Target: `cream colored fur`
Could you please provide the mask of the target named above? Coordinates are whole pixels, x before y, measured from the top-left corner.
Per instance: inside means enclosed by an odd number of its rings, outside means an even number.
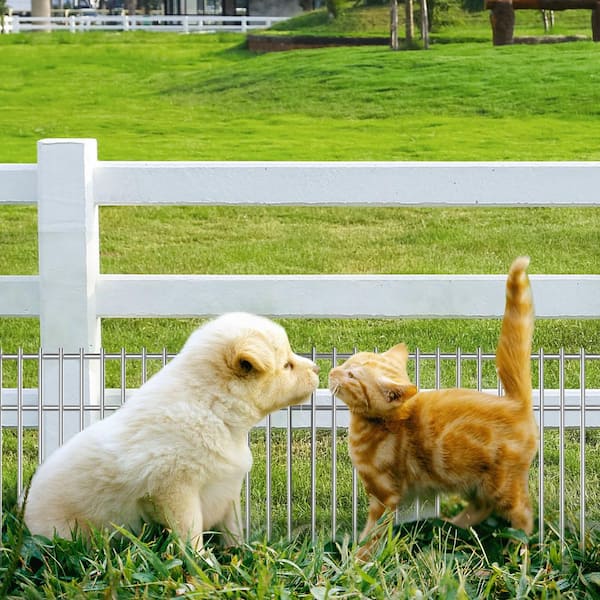
[[[192,334],[180,353],[146,383],[114,414],[82,431],[55,452],[39,467],[32,480],[25,512],[26,523],[33,534],[68,536],[76,525],[85,532],[89,527],[125,526],[137,533],[144,521],[153,521],[172,528],[199,548],[202,544],[202,532],[214,527],[222,528],[230,544],[241,539],[240,494],[243,479],[253,463],[247,440],[248,431],[267,414],[280,408],[306,401],[319,382],[314,362],[292,353],[285,330],[268,319],[243,313],[229,313],[209,322]]]

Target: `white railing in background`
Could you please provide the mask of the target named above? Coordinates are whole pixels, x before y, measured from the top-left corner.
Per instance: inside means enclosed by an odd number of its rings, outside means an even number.
[[[87,422],[88,417],[109,411],[116,393],[104,389],[100,320],[104,317],[167,317],[210,316],[233,310],[243,310],[276,317],[425,317],[430,318],[501,317],[504,305],[505,265],[498,265],[498,275],[126,275],[100,274],[99,206],[159,205],[434,206],[522,206],[600,206],[600,162],[110,162],[98,160],[95,139],[51,139],[38,142],[38,164],[0,164],[0,204],[37,205],[38,218],[39,276],[0,276],[0,316],[40,317],[41,353],[53,356],[47,361],[39,360],[38,390],[22,384],[7,390],[0,385],[2,425],[24,428],[32,418],[40,429],[40,458]],[[531,276],[538,318],[600,318],[600,275],[535,275]],[[581,388],[536,391],[541,435],[546,425],[558,426],[563,435],[565,427],[579,425],[583,441],[586,426],[599,425],[598,390],[585,389],[585,361],[599,356],[581,354]],[[319,390],[309,412],[321,411],[324,402],[333,433],[344,421],[343,406],[338,424],[336,405],[326,391]],[[288,429],[292,426],[292,411],[284,413]],[[23,356],[3,357],[23,365]],[[118,402],[125,400],[126,389],[118,391]],[[564,370],[564,355],[554,357]],[[277,426],[277,415],[266,426]],[[583,495],[581,514],[586,515]]]
[[[93,31],[132,31],[136,30],[147,31],[185,33],[244,32],[255,29],[263,29],[271,27],[275,23],[287,17],[260,16],[185,15],[113,15],[100,14],[96,15],[76,15],[45,17],[17,16],[5,16],[2,33],[17,33],[33,31],[68,31],[72,32]]]

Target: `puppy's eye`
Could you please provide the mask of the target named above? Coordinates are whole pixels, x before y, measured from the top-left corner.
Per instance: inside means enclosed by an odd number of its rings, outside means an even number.
[[[289,361],[285,363],[284,368],[285,369],[287,369],[292,370],[294,367],[293,363]]]
[[[240,368],[243,372],[248,373],[252,371],[253,367],[253,366],[250,361],[243,359],[241,359],[239,364]]]

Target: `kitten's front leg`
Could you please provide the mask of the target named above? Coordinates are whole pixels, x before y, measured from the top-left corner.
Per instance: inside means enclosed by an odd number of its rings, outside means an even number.
[[[370,556],[374,547],[380,538],[380,534],[376,531],[379,520],[387,509],[393,515],[399,500],[398,496],[390,497],[384,503],[375,496],[371,494],[369,504],[368,518],[364,529],[359,538],[359,543],[370,537],[361,547],[357,552],[356,556],[359,560],[363,561],[367,560]]]
[[[365,526],[359,537],[359,542],[362,542],[376,526],[378,521],[384,513],[386,508],[385,504],[372,494],[369,501],[368,518]]]

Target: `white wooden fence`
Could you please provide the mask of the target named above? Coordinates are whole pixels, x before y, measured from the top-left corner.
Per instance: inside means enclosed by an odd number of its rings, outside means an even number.
[[[117,15],[99,14],[95,15],[75,14],[66,16],[41,17],[23,16],[5,16],[2,28],[2,33],[16,33],[34,31],[68,31],[72,32],[95,31],[132,31],[136,30],[160,32],[189,33],[246,32],[255,29],[263,29],[271,27],[275,23],[287,17],[261,16],[186,15]]]
[[[148,205],[460,206],[599,206],[600,162],[539,163],[325,162],[99,162],[95,139],[49,139],[38,142],[38,164],[0,164],[0,204],[38,205],[39,276],[0,276],[0,316],[39,317],[41,337],[40,366],[45,353],[50,355],[37,389],[0,389],[2,425],[25,426],[27,417],[44,430],[42,456],[86,423],[84,414],[104,411],[100,320],[104,317],[166,317],[211,316],[235,309],[277,317],[425,317],[429,318],[500,317],[503,311],[505,275],[116,275],[99,273],[99,206]],[[600,318],[600,275],[531,275],[538,318]],[[563,435],[569,413],[584,433],[586,425],[600,425],[598,390],[586,390],[582,383],[580,390],[536,390],[538,417],[543,434],[544,424],[558,424]],[[327,392],[320,389],[310,411],[327,404],[330,424],[336,425],[336,407]],[[56,428],[55,417],[63,411],[67,419]],[[584,370],[587,357],[597,361],[598,355],[579,357]],[[23,362],[23,356],[13,355],[8,359]],[[126,390],[120,391],[120,402],[125,399]],[[291,425],[291,411],[284,418]]]

